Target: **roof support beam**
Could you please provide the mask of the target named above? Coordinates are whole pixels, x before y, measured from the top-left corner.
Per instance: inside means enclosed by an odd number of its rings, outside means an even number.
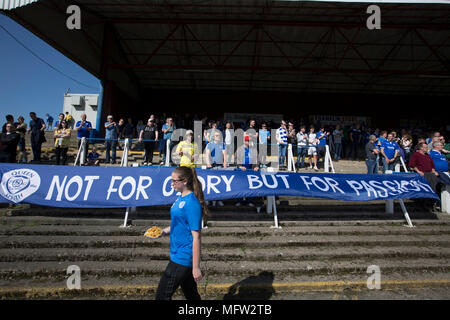
[[[445,45],[450,41],[450,35],[435,49],[438,50]],[[429,60],[429,59],[433,54],[434,53],[430,53],[427,57],[420,65],[416,67],[416,70],[420,69],[420,68],[425,62]]]
[[[381,69],[392,55],[395,53],[397,48],[399,48],[399,47],[401,43],[407,36],[412,31],[408,28],[401,36],[397,42],[389,51],[384,57],[381,62],[377,64],[375,70],[381,70]],[[362,92],[366,91],[369,87],[375,83],[376,81],[375,77],[378,75],[374,74],[365,83],[361,90],[361,92]]]
[[[336,29],[342,36],[347,42],[350,47],[354,50],[361,59],[368,67],[369,70],[373,69],[372,68],[371,66],[365,58],[354,45],[354,43],[350,40],[347,37],[340,29],[341,28],[336,28]],[[358,33],[359,31],[360,27],[359,29],[358,27]]]
[[[186,30],[191,34],[194,39],[198,44],[201,48],[202,50],[209,59],[211,61],[212,65],[216,65],[217,64],[211,56],[206,49],[198,39],[196,36],[189,27],[188,25],[185,25]]]
[[[231,65],[219,65],[215,66],[195,65],[191,66],[185,65],[155,65],[143,64],[139,65],[125,64],[110,64],[112,68],[124,69],[128,68],[139,69],[173,70],[180,69],[186,70],[190,69],[199,70],[206,70],[210,71],[214,70],[218,71],[225,70],[233,70],[240,71],[245,70],[252,71],[250,70],[261,71],[276,71],[297,72],[301,71],[306,72],[339,73],[383,74],[396,75],[403,75],[401,74],[410,75],[412,74],[417,75],[427,75],[450,76],[450,72],[444,71],[424,71],[402,70],[382,70],[354,69],[346,68],[348,69],[328,68],[310,68],[267,66],[261,66],[255,67],[251,66]]]
[[[448,61],[444,61],[437,51],[433,48],[421,34],[417,29],[414,29],[414,31],[422,42],[425,44],[432,53],[438,60],[443,66],[447,71],[450,71],[450,67]]]
[[[295,65],[289,58],[282,49],[272,37],[269,32],[267,32],[263,27],[263,31],[268,37],[271,41],[277,48],[283,56],[288,62],[292,67],[295,67]]]
[[[260,59],[261,55],[262,45],[262,41],[264,37],[264,33],[259,31],[264,28],[262,27],[264,26],[259,26],[257,30],[256,36],[255,39],[256,39],[254,47],[253,57],[252,66],[256,68],[259,66]],[[255,70],[252,70],[250,75],[249,86],[249,91],[253,87],[253,83]]]
[[[350,48],[355,41],[361,29],[362,28],[357,28],[356,32],[355,33],[350,41],[347,41],[347,45],[345,50],[344,53],[339,61],[336,66],[338,68],[340,67]]]
[[[315,22],[303,21],[291,21],[269,20],[257,20],[209,19],[159,19],[143,18],[139,19],[133,18],[111,18],[99,19],[95,18],[90,22],[95,23],[101,23],[107,21],[120,24],[191,24],[189,25],[197,24],[216,25],[220,24],[225,25],[251,25],[253,26],[259,24],[266,26],[304,27],[328,27],[351,28],[366,27],[362,22],[339,22],[335,21],[327,22],[319,21]],[[407,29],[411,28],[437,30],[450,29],[450,23],[418,24],[405,24],[383,23],[383,29]]]
[[[305,61],[311,57],[313,53],[320,44],[324,44],[324,40],[329,34],[332,30],[332,28],[328,28],[326,32],[324,33],[320,39],[313,47],[308,54],[304,56],[300,62],[298,63],[296,67],[298,68],[302,66],[305,62]]]
[[[172,29],[169,33],[164,39],[164,40],[160,42],[158,46],[154,49],[150,56],[144,61],[144,65],[148,63],[151,59],[161,48],[176,31],[180,25],[181,24],[176,24],[175,28]]]
[[[236,45],[232,50],[226,57],[222,62],[220,65],[223,66],[234,53],[248,37],[256,27],[256,25],[252,25],[252,26],[250,29],[244,36]]]

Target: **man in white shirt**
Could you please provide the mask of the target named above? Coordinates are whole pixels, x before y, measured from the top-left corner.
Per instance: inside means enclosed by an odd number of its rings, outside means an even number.
[[[225,126],[225,132],[224,130],[225,138],[225,142],[227,157],[227,163],[232,163],[232,156],[234,152],[234,130],[231,122],[227,122]]]
[[[318,141],[317,136],[315,132],[314,133],[315,129],[312,125],[310,128],[310,132],[308,134],[308,153],[309,157],[310,169],[312,169],[312,161],[314,161],[314,170],[318,171],[317,164],[317,147]]]
[[[276,139],[279,146],[279,165],[280,167],[284,166],[285,159],[286,155],[287,145],[287,135],[286,122],[282,119],[280,126],[281,127],[277,129],[276,135]]]
[[[335,130],[333,131],[334,149],[335,154],[334,157],[335,160],[339,160],[341,159],[342,145],[342,137],[343,133],[341,129],[339,124],[337,124]]]
[[[308,134],[306,133],[306,129],[304,125],[300,126],[300,130],[297,134],[297,151],[298,149],[297,156],[297,168],[299,169],[304,167],[304,160],[307,154],[308,147],[307,149],[308,141]],[[301,159],[301,167],[300,164],[300,157]]]

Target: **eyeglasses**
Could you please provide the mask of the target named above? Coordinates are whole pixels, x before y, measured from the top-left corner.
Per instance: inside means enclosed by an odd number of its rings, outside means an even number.
[[[174,183],[183,181],[183,179],[178,180],[174,179],[171,179],[171,183]]]

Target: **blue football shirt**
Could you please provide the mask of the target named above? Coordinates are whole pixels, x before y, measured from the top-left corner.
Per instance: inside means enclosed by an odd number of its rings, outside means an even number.
[[[319,144],[317,145],[322,146],[324,146],[328,143],[326,143],[326,138],[326,137],[319,140]],[[317,133],[317,137],[318,139],[325,135],[325,132],[320,131],[318,132]]]
[[[400,149],[397,143],[393,141],[383,140],[385,141],[382,141],[381,147],[384,148],[384,152],[388,159],[393,159],[396,150],[400,151]]]
[[[180,195],[171,208],[171,219],[170,242],[170,260],[178,264],[189,267],[192,267],[193,252],[193,239],[191,231],[198,231],[202,229],[202,208],[199,201],[193,192],[183,197]]]
[[[89,121],[85,121],[84,126],[80,128],[81,129],[77,131],[77,137],[79,138],[86,137],[84,138],[89,138],[90,136],[90,131],[86,128],[92,128],[92,126],[90,122]],[[80,127],[82,121],[78,121],[75,126],[75,128]]]
[[[436,171],[439,172],[447,172],[449,169],[448,163],[444,155],[437,151],[433,150],[429,152],[429,154],[433,161],[435,168]]]

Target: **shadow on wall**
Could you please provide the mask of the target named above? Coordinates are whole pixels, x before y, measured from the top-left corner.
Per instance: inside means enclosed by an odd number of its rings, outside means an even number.
[[[255,276],[251,276],[247,278],[232,285],[226,295],[224,295],[223,300],[269,300],[275,292],[273,285],[274,276],[273,272],[264,271]]]

